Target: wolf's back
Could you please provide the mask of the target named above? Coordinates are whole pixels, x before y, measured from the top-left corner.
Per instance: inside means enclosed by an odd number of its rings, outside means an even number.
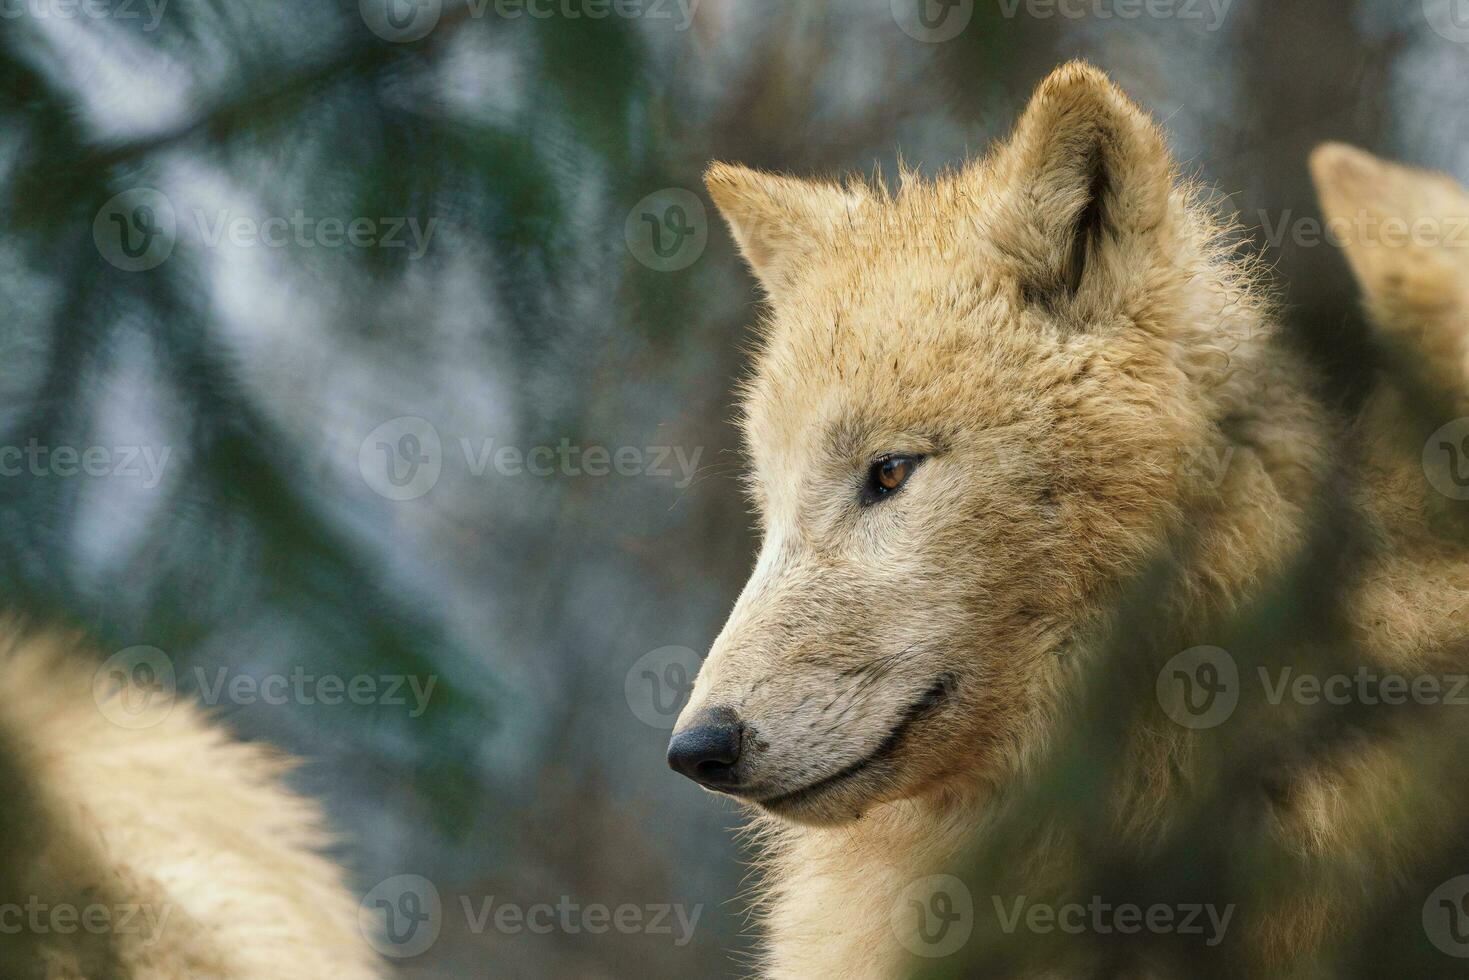
[[[77,652],[74,642],[53,636],[23,640],[0,636],[0,781],[7,789],[0,810],[0,963],[5,977],[78,978],[281,980],[328,977],[355,980],[380,976],[356,924],[356,906],[337,867],[318,854],[328,840],[317,807],[283,788],[287,761],[264,748],[234,741],[190,704],[173,703],[132,725],[118,724],[92,690],[96,659]]]

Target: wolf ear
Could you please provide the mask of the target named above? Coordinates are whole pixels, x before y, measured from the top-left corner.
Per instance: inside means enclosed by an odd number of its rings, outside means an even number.
[[[1346,144],[1324,144],[1315,150],[1309,163],[1333,239],[1341,245],[1363,292],[1367,309],[1381,335],[1415,358],[1428,381],[1438,387],[1436,394],[1458,406],[1469,405],[1469,195],[1452,177],[1386,161]]]
[[[1150,236],[1161,236],[1172,188],[1172,163],[1162,134],[1154,122],[1100,71],[1079,61],[1058,69],[1043,82],[1029,104],[1008,144],[998,153],[991,176],[1011,191],[1004,243],[1020,264],[1025,296],[1056,311],[1084,312],[1115,299],[1125,288],[1125,251]]]
[[[862,193],[830,184],[818,183],[717,162],[706,171],[705,182],[711,196],[730,227],[733,236],[744,257],[768,294],[777,295],[795,279],[802,259],[810,254],[817,239],[824,238],[835,224],[845,220],[867,200]]]
[[[1435,309],[1460,298],[1469,261],[1469,194],[1450,176],[1383,160],[1347,144],[1327,143],[1316,148],[1309,163],[1325,217],[1341,231],[1333,237],[1339,242],[1370,301],[1395,301]]]

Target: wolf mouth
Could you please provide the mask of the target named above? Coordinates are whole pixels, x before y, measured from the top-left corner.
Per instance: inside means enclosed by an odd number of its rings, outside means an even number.
[[[833,773],[792,791],[753,801],[759,805],[769,809],[786,808],[804,802],[842,782],[870,768],[895,752],[911,730],[920,720],[936,711],[950,695],[955,682],[953,675],[944,673],[923,694],[905,709],[898,721],[877,747],[869,754]]]

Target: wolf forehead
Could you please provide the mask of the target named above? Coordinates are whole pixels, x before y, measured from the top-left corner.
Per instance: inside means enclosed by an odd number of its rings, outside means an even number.
[[[740,419],[748,441],[773,463],[787,451],[810,463],[828,459],[836,466],[896,448],[935,454],[954,445],[963,427],[998,428],[1037,418],[1063,387],[1085,376],[1086,353],[1058,348],[1044,341],[1045,313],[1028,306],[1024,293],[1027,280],[1018,260],[990,239],[972,194],[956,187],[958,175],[944,175],[931,182],[912,177],[891,197],[883,189],[812,185],[813,194],[865,195],[864,213],[825,227],[807,226],[800,260],[783,283],[772,280],[782,257],[771,254],[757,270],[769,293],[749,376],[740,393]]]
[[[896,193],[862,183],[817,183],[744,171],[741,193],[761,195],[744,206],[775,209],[774,216],[750,216],[735,232],[768,297],[748,380],[741,390],[741,418],[747,433],[766,431],[766,445],[789,440],[849,459],[889,446],[913,449],[950,444],[961,420],[990,427],[1013,424],[1032,414],[1061,385],[1084,374],[1086,355],[1045,342],[1050,312],[1027,301],[1027,267],[988,226],[1004,205],[982,200],[986,179],[949,172],[929,181],[910,174]],[[802,213],[792,201],[799,194],[807,199]],[[791,423],[799,418],[809,424],[796,431]]]
[[[983,186],[991,181],[973,174],[945,173],[931,180],[906,171],[896,194],[877,181],[816,182],[716,163],[709,171],[709,186],[769,300],[744,402],[746,416],[763,412],[830,417],[830,431],[850,435],[831,443],[852,442],[850,434],[869,427],[934,429],[936,418],[952,414],[980,380],[1037,351],[1016,317],[1025,313],[1021,264],[990,231]]]
[[[836,314],[823,322],[801,321],[770,329],[740,395],[740,420],[748,438],[773,451],[780,448],[829,456],[837,464],[891,449],[936,454],[952,447],[965,424],[1005,427],[1035,414],[1057,382],[1076,374],[1075,368],[1016,339],[1015,343],[953,326],[910,328],[897,321],[875,324]]]

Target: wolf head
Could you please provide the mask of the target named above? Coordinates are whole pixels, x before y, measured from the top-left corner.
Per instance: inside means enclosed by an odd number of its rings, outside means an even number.
[[[754,572],[703,666],[670,745],[669,764],[705,785],[798,823],[852,820],[876,802],[978,787],[1004,776],[1034,747],[1063,678],[1066,644],[1122,579],[1145,563],[1189,505],[1217,493],[1221,418],[1249,426],[1247,398],[1235,379],[1262,318],[1238,271],[1221,257],[1216,227],[1180,185],[1158,127],[1100,72],[1072,63],[1042,84],[1010,140],[984,159],[929,183],[907,175],[898,194],[860,183],[816,183],[719,164],[709,169],[707,185],[769,300],[763,344],[744,394],[742,423],[751,463],[748,485],[764,534]]]

